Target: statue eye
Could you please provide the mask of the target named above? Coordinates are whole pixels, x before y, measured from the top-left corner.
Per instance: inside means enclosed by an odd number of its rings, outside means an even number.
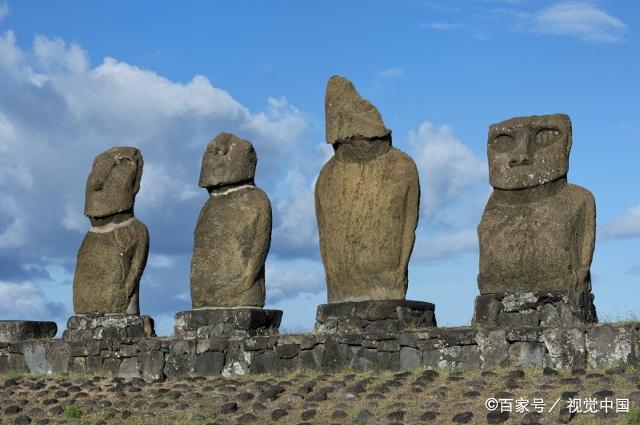
[[[515,139],[509,135],[503,134],[493,139],[491,143],[491,148],[498,152],[507,152],[511,150],[515,147]]]
[[[543,129],[538,131],[536,135],[534,140],[536,145],[542,147],[547,146],[554,143],[562,138],[562,133],[555,129]]]

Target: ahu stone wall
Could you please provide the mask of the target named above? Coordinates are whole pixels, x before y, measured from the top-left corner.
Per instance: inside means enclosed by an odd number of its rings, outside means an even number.
[[[332,334],[322,333],[220,337],[214,336],[189,338],[159,337],[130,338],[123,336],[75,341],[56,339],[0,343],[0,373],[16,371],[40,374],[71,373],[141,378],[148,380],[179,378],[191,376],[230,375],[253,373],[282,373],[298,369],[339,370],[410,370],[420,368],[460,370],[480,368],[521,367],[581,368],[640,367],[640,322],[614,324],[598,324],[558,328],[518,327],[505,329],[449,328],[428,328],[397,333],[374,332],[357,334]]]

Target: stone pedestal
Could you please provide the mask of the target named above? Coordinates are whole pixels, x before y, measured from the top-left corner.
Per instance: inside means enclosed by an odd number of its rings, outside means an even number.
[[[426,302],[403,300],[386,300],[382,301],[367,301],[332,303],[318,305],[315,328],[317,332],[328,333],[395,332],[437,326],[435,315],[435,304]]]
[[[489,328],[496,327],[515,327],[520,326],[555,327],[570,326],[597,322],[597,316],[592,293],[587,290],[582,292],[535,292],[484,294],[476,297],[474,314],[472,322],[474,326]]]
[[[57,326],[55,322],[43,321],[9,320],[0,320],[0,342],[11,342],[28,340],[49,339],[55,337],[57,330]]]
[[[222,336],[226,337],[239,336],[248,336],[277,334],[282,316],[282,310],[272,310],[253,307],[238,307],[234,308],[207,308],[190,310],[177,313],[175,317],[174,337],[185,338],[206,338],[212,336]]]
[[[135,339],[155,336],[154,323],[153,319],[149,316],[130,315],[124,314],[105,314],[103,315],[79,315],[71,316],[67,323],[67,329],[63,332],[62,339],[66,341],[92,340],[115,339]]]

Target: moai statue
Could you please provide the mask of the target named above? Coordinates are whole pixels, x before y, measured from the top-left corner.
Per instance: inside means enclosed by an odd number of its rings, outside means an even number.
[[[546,326],[597,321],[591,291],[590,268],[595,242],[595,202],[592,194],[584,188],[567,183],[572,133],[571,122],[567,114],[550,115],[515,118],[490,126],[488,141],[489,177],[494,190],[488,202],[478,229],[480,245],[480,269],[478,284],[481,294],[476,301],[475,323],[482,325],[521,325]]]
[[[258,330],[271,331],[278,327],[282,311],[262,310],[265,300],[265,262],[270,246],[272,223],[272,215],[270,201],[266,194],[253,183],[257,161],[256,153],[251,143],[228,133],[221,133],[209,143],[203,157],[199,186],[208,190],[210,196],[200,213],[194,234],[194,245],[190,277],[192,303],[193,309],[208,309],[208,311],[191,311],[178,313],[176,317],[176,333],[195,331],[194,327],[200,324],[221,325],[220,334],[236,330],[253,332]]]
[[[85,214],[92,224],[84,239],[78,253],[73,283],[73,301],[75,313],[81,315],[70,318],[63,338],[69,339],[90,337],[100,337],[103,328],[114,327],[124,336],[137,334],[141,336],[153,334],[153,321],[147,316],[139,317],[139,284],[146,264],[149,247],[149,237],[147,227],[134,216],[134,201],[140,186],[144,161],[139,150],[132,147],[112,147],[96,157],[86,185]]]
[[[139,314],[139,283],[146,264],[149,246],[149,236],[146,226],[134,216],[133,208],[136,194],[139,190],[143,164],[142,155],[138,149],[130,147],[114,147],[96,156],[86,187],[85,214],[90,220],[92,226],[83,241],[78,254],[73,284],[74,309],[77,314],[93,314],[116,313]]]
[[[328,80],[325,101],[326,127],[326,141],[333,146],[335,154],[322,168],[315,189],[315,203],[321,253],[326,275],[329,303],[318,308],[317,326],[326,331],[334,325],[338,308],[343,316],[359,317],[360,308],[372,312],[372,301],[379,301],[393,311],[400,305],[414,304],[422,318],[426,309],[430,318],[421,321],[429,325],[435,324],[432,303],[404,302],[408,281],[408,263],[413,248],[419,211],[420,188],[417,168],[413,160],[406,154],[392,146],[391,131],[386,128],[380,114],[374,105],[360,96],[350,81],[337,75]],[[371,320],[385,320],[391,317],[371,317],[360,322],[363,327]],[[352,303],[347,306],[332,306],[338,303]],[[361,325],[357,324],[350,327],[353,331]]]

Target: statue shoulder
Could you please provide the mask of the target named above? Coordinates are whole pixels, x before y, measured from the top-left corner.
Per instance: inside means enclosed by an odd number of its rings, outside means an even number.
[[[250,196],[254,201],[257,205],[263,208],[271,210],[271,205],[270,200],[267,194],[260,188],[256,186],[251,191]]]
[[[400,175],[406,178],[414,179],[418,179],[418,171],[417,166],[414,161],[409,155],[402,151],[396,148],[392,147],[386,155],[392,166],[392,169],[395,175]]]
[[[581,186],[573,184],[567,184],[565,189],[565,193],[571,200],[571,201],[581,205],[585,205],[595,209],[595,199],[592,193],[587,189]]]

